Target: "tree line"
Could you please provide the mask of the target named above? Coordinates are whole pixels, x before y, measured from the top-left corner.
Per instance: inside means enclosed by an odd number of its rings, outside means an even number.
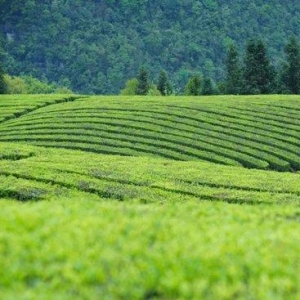
[[[69,88],[58,86],[54,83],[49,83],[45,81],[39,80],[31,76],[25,76],[27,75],[19,76],[11,76],[4,73],[3,69],[0,64],[0,94],[74,94]]]
[[[291,37],[284,48],[285,58],[277,70],[273,65],[269,57],[266,45],[261,39],[252,39],[248,40],[243,58],[242,60],[235,44],[231,44],[228,49],[225,63],[226,75],[225,80],[216,84],[211,78],[198,74],[193,75],[189,78],[184,90],[184,95],[191,95],[238,94],[300,94],[300,47],[296,37]],[[121,90],[121,94],[126,95],[161,95],[165,96],[179,93],[171,82],[166,71],[162,69],[156,82],[151,81],[147,67],[142,67],[139,72],[138,76],[127,81],[125,88]],[[43,93],[72,92],[65,88],[59,88],[54,84],[50,84],[36,79],[30,76],[25,76],[17,77],[6,75],[0,61],[0,94],[9,93],[11,94],[16,93],[22,94],[35,93]]]
[[[45,80],[40,80],[31,76],[26,75],[18,76],[11,76],[5,73],[0,61],[0,94],[72,94],[73,92],[68,88],[60,86],[54,83],[49,83]]]
[[[226,79],[224,85],[222,88],[225,94],[300,94],[300,47],[295,37],[291,37],[286,45],[284,49],[285,55],[285,59],[277,69],[274,66],[269,58],[266,46],[262,40],[258,39],[252,39],[248,41],[243,61],[239,58],[239,54],[234,44],[230,46],[227,54],[226,65]]]
[[[276,70],[269,57],[266,45],[261,39],[250,39],[247,43],[243,59],[241,59],[235,44],[231,44],[228,49],[225,65],[226,65],[226,75],[224,80],[216,84],[211,78],[197,74],[190,77],[184,91],[184,95],[205,95],[228,94],[233,94],[237,95],[242,94],[300,94],[300,47],[298,42],[295,37],[291,37],[284,48],[285,55],[285,59]],[[177,93],[169,79],[166,71],[162,70],[157,80],[156,84],[150,81],[149,77],[149,73],[145,67],[141,67],[138,76],[127,81],[125,88],[120,93],[124,95],[161,95],[165,96]]]

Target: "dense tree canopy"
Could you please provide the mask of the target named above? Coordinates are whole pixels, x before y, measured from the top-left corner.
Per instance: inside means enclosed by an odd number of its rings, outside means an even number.
[[[197,76],[192,76],[189,80],[185,88],[185,94],[189,96],[194,96],[201,95],[202,91],[202,84],[200,76],[196,75]]]
[[[259,37],[265,42],[277,67],[284,56],[283,48],[291,35],[300,36],[300,2],[296,0],[283,1],[279,0],[246,0],[242,1],[220,0],[102,0],[62,0],[42,1],[0,0],[0,28],[5,52],[3,65],[10,75],[29,75],[72,88],[75,92],[88,93],[118,93],[129,79],[135,77],[143,64],[148,70],[151,78],[157,78],[160,69],[166,70],[176,91],[182,92],[190,77],[199,72],[216,81],[225,79],[226,48],[235,41],[240,52],[244,48],[247,40],[252,37]]]
[[[142,67],[139,73],[138,80],[137,91],[135,92],[139,95],[147,95],[150,89],[150,85],[148,76],[148,72],[145,67]]]
[[[239,59],[239,55],[235,45],[233,44],[229,46],[229,47],[226,60],[226,76],[225,91],[223,91],[227,94],[238,94],[242,93],[242,86],[243,82],[242,77],[242,68],[241,63]]]
[[[172,93],[172,88],[168,78],[168,76],[165,70],[162,70],[159,77],[158,81],[157,88],[161,94],[161,95],[165,96],[167,95],[171,95]]]
[[[2,66],[0,62],[0,94],[5,94],[7,91],[7,86],[5,80],[3,67]]]
[[[288,43],[285,48],[286,57],[287,61],[283,68],[282,75],[282,79],[284,87],[284,91],[288,93],[297,94],[299,94],[300,90],[300,47],[295,37],[291,37]]]
[[[275,78],[271,64],[267,55],[267,51],[265,45],[261,40],[250,39],[247,45],[245,58],[244,65],[244,93],[249,94],[267,94],[272,92],[274,88]]]

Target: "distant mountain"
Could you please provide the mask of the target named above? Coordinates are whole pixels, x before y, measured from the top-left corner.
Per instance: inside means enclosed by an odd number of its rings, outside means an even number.
[[[261,37],[267,46],[274,65],[279,65],[283,55],[283,46],[291,35],[300,36],[300,1],[292,0],[169,0],[28,0],[0,0],[0,26],[4,51],[3,60],[4,67],[11,75],[30,74],[38,78],[44,78],[70,87],[75,91],[82,93],[118,93],[128,79],[136,76],[140,67],[145,66],[149,69],[152,79],[156,80],[162,68],[167,71],[177,90],[182,90],[191,74],[199,72],[218,81],[224,77],[224,62],[227,46],[234,41],[240,50],[241,58],[247,39],[254,37]]]

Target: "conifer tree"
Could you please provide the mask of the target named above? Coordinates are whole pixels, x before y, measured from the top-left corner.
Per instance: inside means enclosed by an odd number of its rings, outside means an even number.
[[[168,95],[172,94],[172,89],[170,84],[168,78],[166,71],[162,70],[159,77],[158,82],[157,89],[160,91],[161,95],[165,96]]]
[[[137,91],[137,95],[147,95],[149,91],[150,87],[150,85],[148,77],[148,71],[143,67],[142,67],[139,72],[138,81]]]
[[[202,94],[203,95],[211,95],[215,94],[215,93],[212,81],[210,78],[204,77],[203,81]]]
[[[275,87],[275,70],[271,67],[270,62],[267,56],[266,45],[260,40],[256,40],[258,41],[252,39],[248,42],[245,59],[244,66],[244,88],[243,92],[247,94],[267,94],[273,92]]]
[[[253,39],[249,40],[247,44],[245,57],[244,62],[244,84],[243,93],[248,94],[252,94],[259,93],[257,80],[257,76],[258,68],[255,56],[256,56],[256,43]]]
[[[225,93],[228,94],[234,94],[236,95],[241,93],[242,91],[242,72],[241,65],[239,59],[237,50],[235,45],[232,44],[229,48],[228,51],[226,61],[226,74]]]
[[[7,88],[6,83],[4,77],[5,73],[4,75],[4,71],[1,63],[0,61],[0,94],[5,94],[7,92]]]
[[[282,79],[285,91],[292,94],[299,94],[300,92],[300,48],[298,43],[295,37],[291,37],[288,43],[285,48],[285,52],[287,61],[283,68],[282,77]]]
[[[201,95],[201,81],[200,76],[194,76],[190,78],[188,84],[186,85],[185,92],[186,95],[191,95],[195,96],[197,95]]]

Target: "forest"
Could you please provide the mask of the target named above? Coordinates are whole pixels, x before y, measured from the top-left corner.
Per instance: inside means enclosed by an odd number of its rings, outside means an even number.
[[[129,0],[44,0],[38,1],[0,0],[0,54],[4,69],[10,76],[29,76],[65,87],[76,92],[86,94],[118,94],[124,87],[126,82],[137,75],[142,66],[149,70],[149,78],[156,83],[162,69],[166,71],[176,93],[183,93],[190,77],[200,75],[218,82],[224,80],[226,73],[226,54],[230,46],[235,43],[242,59],[249,39],[258,38],[265,42],[272,65],[279,69],[285,57],[284,48],[291,36],[300,37],[300,2],[295,0],[284,1],[274,0],[235,1],[229,0]]]

